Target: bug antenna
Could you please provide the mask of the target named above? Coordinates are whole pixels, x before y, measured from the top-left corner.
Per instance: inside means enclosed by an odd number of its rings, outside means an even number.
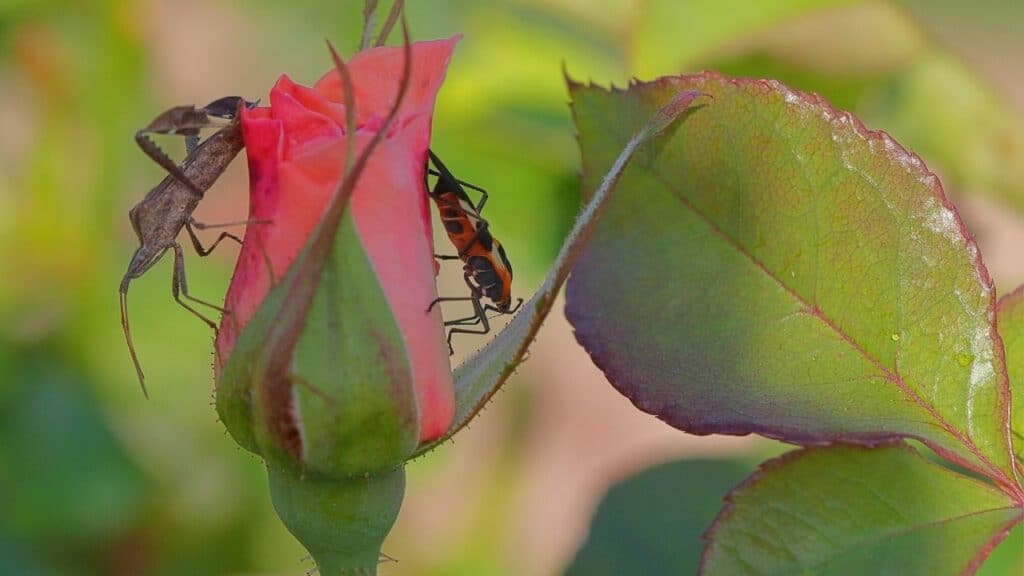
[[[144,376],[139,359],[138,359],[131,335],[128,317],[127,302],[127,277],[121,286],[120,295],[120,303],[121,321],[123,330],[130,353],[144,397],[149,398],[147,389],[144,380]]]

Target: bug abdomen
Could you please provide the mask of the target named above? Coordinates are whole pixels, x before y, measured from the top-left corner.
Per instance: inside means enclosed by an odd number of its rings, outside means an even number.
[[[490,251],[494,240],[487,229],[481,229],[483,221],[470,206],[463,202],[454,194],[444,194],[434,198],[439,210],[440,218],[450,240],[461,255],[467,253],[474,245],[478,244],[486,250]]]
[[[465,266],[485,296],[493,302],[498,309],[503,311],[508,309],[510,302],[507,277],[496,269],[491,259],[484,256],[472,256],[467,258]]]

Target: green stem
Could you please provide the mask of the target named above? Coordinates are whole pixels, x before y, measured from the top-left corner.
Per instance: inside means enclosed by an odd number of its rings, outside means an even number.
[[[321,576],[376,576],[382,543],[397,517],[404,492],[404,469],[400,468],[373,476],[339,479],[317,477],[294,470],[268,468],[271,496],[276,511],[287,528],[312,555]]]

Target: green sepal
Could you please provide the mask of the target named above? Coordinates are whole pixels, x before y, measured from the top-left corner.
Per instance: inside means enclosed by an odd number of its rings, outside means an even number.
[[[271,290],[238,339],[218,382],[216,397],[218,413],[233,438],[245,448],[264,457],[272,467],[298,467],[310,472],[341,478],[392,469],[411,455],[418,441],[418,416],[408,357],[399,331],[349,215],[344,216],[321,268],[310,266],[312,238],[280,282]]]
[[[405,484],[404,469],[400,467],[380,474],[355,477],[347,479],[335,479],[284,469],[270,467],[268,473],[272,500],[279,517],[288,529],[312,555],[321,576],[360,576],[376,574],[383,541],[397,518],[403,497]]]
[[[306,325],[294,353],[293,382],[302,423],[306,469],[344,476],[389,470],[404,462],[417,446],[419,439],[418,410],[410,363],[403,339],[373,269],[355,233],[351,217],[345,216],[335,246],[323,272]]]

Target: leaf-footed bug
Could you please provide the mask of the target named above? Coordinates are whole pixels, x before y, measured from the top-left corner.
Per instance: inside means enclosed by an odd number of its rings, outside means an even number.
[[[244,146],[240,123],[241,106],[252,107],[256,105],[239,97],[226,97],[214,101],[205,107],[183,106],[172,108],[159,115],[146,127],[135,133],[136,142],[147,155],[168,172],[167,176],[130,210],[129,217],[140,244],[134,253],[119,289],[122,328],[142,390],[147,396],[143,372],[132,341],[127,312],[127,293],[130,281],[143,275],[170,249],[174,252],[172,291],[175,301],[195,315],[216,331],[216,324],[189,305],[181,297],[223,312],[220,307],[193,297],[188,292],[185,276],[183,250],[176,238],[183,228],[187,231],[194,248],[200,256],[207,256],[225,237],[241,242],[237,236],[223,231],[209,248],[202,246],[194,230],[210,227],[193,220],[193,212],[204,195]],[[180,167],[147,136],[155,133],[185,136],[187,156]],[[199,144],[199,132],[202,128],[221,128]],[[228,125],[218,124],[216,118],[229,120]]]

